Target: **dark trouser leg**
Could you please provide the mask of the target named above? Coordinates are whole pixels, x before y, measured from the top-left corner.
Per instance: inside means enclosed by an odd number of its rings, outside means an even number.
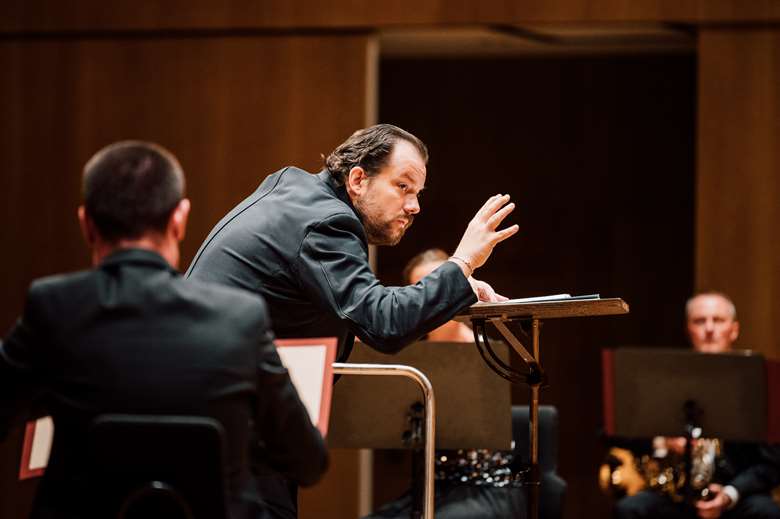
[[[500,488],[470,486],[466,485],[437,485],[437,490],[435,504],[435,515],[437,519],[524,519],[526,515],[526,503],[523,489],[506,487]],[[385,505],[373,514],[362,519],[409,519],[411,504],[411,494],[407,494],[400,499]]]
[[[646,491],[642,491],[632,496],[626,497],[620,500],[615,504],[614,513],[615,519],[689,519],[695,517],[693,510],[682,505],[677,504],[671,501],[668,497],[654,492]]]
[[[504,487],[500,488],[469,486],[454,486],[444,495],[442,500],[436,504],[436,519],[526,519],[526,502],[524,489],[520,488]]]
[[[722,519],[780,519],[780,509],[768,494],[756,494],[740,499],[735,507],[724,514]]]

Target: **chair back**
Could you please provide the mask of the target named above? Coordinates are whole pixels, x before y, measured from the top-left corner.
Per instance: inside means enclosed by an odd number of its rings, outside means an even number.
[[[565,481],[556,473],[558,453],[558,412],[554,406],[539,406],[539,412],[538,459],[541,483],[540,492],[540,519],[560,519],[563,515],[563,504],[567,486]],[[528,466],[530,462],[530,454],[529,447],[530,429],[529,406],[512,406],[512,430],[514,445],[515,465]]]
[[[93,421],[89,434],[91,473],[98,508],[103,517],[116,517],[120,519],[136,519],[158,517],[174,519],[228,519],[226,478],[223,464],[224,432],[221,424],[212,418],[195,416],[105,414],[99,416]]]
[[[558,413],[555,406],[539,406],[538,443],[539,450],[538,459],[541,472],[555,472],[557,468],[558,446]],[[529,441],[530,437],[530,427],[529,406],[512,406],[512,433],[515,444],[514,453],[519,456],[522,463],[527,465],[530,461]]]

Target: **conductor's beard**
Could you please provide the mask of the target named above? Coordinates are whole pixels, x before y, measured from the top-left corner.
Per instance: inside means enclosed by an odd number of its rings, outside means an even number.
[[[414,218],[413,214],[401,214],[385,215],[386,211],[379,207],[370,200],[365,201],[355,201],[355,207],[361,219],[367,239],[369,244],[380,246],[393,246],[399,243],[408,228],[412,225]]]

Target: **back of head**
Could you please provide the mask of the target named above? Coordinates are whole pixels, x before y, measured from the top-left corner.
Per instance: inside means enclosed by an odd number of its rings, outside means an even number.
[[[83,192],[85,212],[94,224],[102,239],[114,243],[124,239],[137,239],[149,233],[164,233],[170,216],[184,195],[185,186],[183,173],[177,160],[169,151],[156,144],[138,141],[122,141],[110,145],[97,152],[86,164],[83,175]]]
[[[380,124],[358,130],[332,152],[325,160],[325,167],[339,184],[343,184],[350,170],[354,167],[362,167],[370,177],[377,174],[386,164],[395,144],[399,139],[408,141],[416,148],[424,162],[428,162],[428,150],[424,143],[414,135],[396,126],[389,124]]]

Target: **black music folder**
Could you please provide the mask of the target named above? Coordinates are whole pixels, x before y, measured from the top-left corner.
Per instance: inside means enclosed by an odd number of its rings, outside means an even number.
[[[390,355],[380,353],[361,343],[356,343],[348,363],[389,364],[401,364],[417,368],[431,381],[435,398],[436,448],[447,449],[471,448],[511,449],[511,386],[492,372],[484,363],[473,343],[426,342],[422,341],[408,346],[398,354]],[[380,376],[345,376],[340,379],[334,388],[328,445],[332,448],[406,448],[402,440],[405,431],[409,429],[409,411],[414,402],[422,402],[421,390],[413,381],[402,377]],[[498,354],[508,363],[508,351],[502,344]]]
[[[694,426],[701,427],[703,436],[735,441],[766,441],[768,437],[768,414],[767,367],[763,356],[747,351],[738,351],[716,354],[695,352],[687,349],[655,348],[622,348],[603,351],[605,424],[608,434],[628,438],[647,438],[655,436],[681,436],[691,418],[686,413],[686,404],[695,406]]]

